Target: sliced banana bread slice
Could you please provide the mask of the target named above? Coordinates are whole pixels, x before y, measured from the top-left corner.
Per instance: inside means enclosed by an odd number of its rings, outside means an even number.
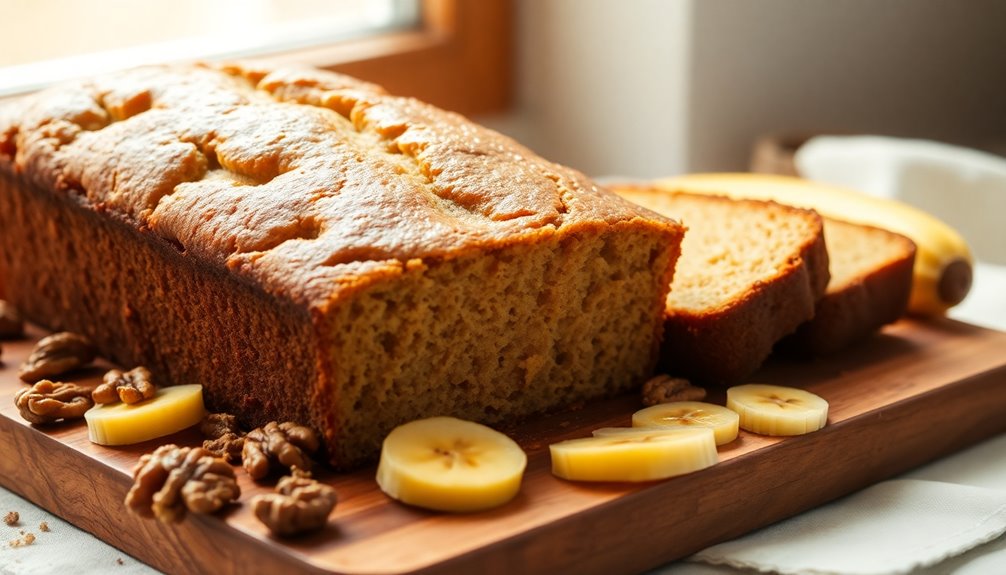
[[[815,317],[800,327],[795,335],[785,340],[786,347],[817,355],[825,355],[839,351],[864,338],[886,324],[894,322],[905,313],[911,290],[916,246],[909,238],[880,228],[825,218],[825,236],[829,248],[831,280],[825,295],[818,303]]]
[[[763,201],[740,200],[638,187],[619,187],[615,190],[627,199],[662,214],[677,218],[688,227],[667,300],[663,357],[667,370],[704,382],[726,384],[740,381],[757,369],[771,352],[774,344],[814,316],[816,303],[824,293],[829,280],[828,253],[825,246],[822,218],[815,212]]]

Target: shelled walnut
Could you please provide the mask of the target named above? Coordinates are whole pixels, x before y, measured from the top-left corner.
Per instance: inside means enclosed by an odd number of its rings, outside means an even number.
[[[69,332],[60,332],[43,338],[38,342],[26,361],[21,366],[18,373],[19,378],[26,382],[34,383],[46,378],[61,374],[86,365],[93,361],[96,356],[96,350],[93,344],[84,336]]]
[[[94,402],[98,404],[108,404],[120,401],[127,404],[133,404],[151,398],[156,394],[157,388],[153,382],[151,372],[144,367],[138,367],[126,372],[116,369],[109,370],[103,377],[103,383],[95,388],[92,395]]]
[[[245,436],[242,452],[242,465],[252,478],[257,480],[266,477],[274,465],[280,465],[289,469],[295,467],[308,471],[312,465],[309,456],[320,448],[320,441],[313,429],[291,422],[278,423],[274,421],[253,430]]]
[[[58,383],[47,380],[41,380],[29,388],[22,389],[15,394],[15,403],[22,417],[31,423],[40,424],[50,423],[60,420],[68,420],[82,417],[87,410],[93,406],[90,388],[69,383]]]
[[[133,470],[134,483],[125,499],[126,506],[132,512],[143,517],[153,517],[164,523],[178,522],[183,519],[187,511],[198,513],[214,513],[240,496],[240,489],[236,481],[233,468],[223,460],[214,456],[202,448],[187,448],[169,444],[160,447],[152,453],[143,455]]]
[[[200,430],[204,437],[203,448],[233,463],[241,461],[244,442],[244,434],[240,429],[234,416],[223,413],[214,413],[206,416],[200,426]]]
[[[21,337],[24,332],[24,322],[16,308],[12,304],[0,299],[0,339],[5,339]]]
[[[273,534],[281,536],[292,536],[322,529],[337,502],[337,495],[334,488],[313,479],[310,473],[294,467],[291,475],[280,479],[276,488],[276,493],[255,496],[252,501],[253,510],[257,518],[268,527]]]
[[[642,401],[644,405],[649,406],[678,401],[700,401],[705,398],[707,392],[704,388],[693,386],[688,379],[676,378],[663,374],[654,377],[646,382],[642,389]]]

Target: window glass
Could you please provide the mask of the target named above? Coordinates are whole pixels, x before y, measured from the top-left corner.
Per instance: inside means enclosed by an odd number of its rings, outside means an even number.
[[[0,95],[38,88],[51,82],[149,63],[208,58],[242,57],[296,49],[418,26],[418,0],[0,0],[0,38],[4,38],[4,49],[0,51]]]

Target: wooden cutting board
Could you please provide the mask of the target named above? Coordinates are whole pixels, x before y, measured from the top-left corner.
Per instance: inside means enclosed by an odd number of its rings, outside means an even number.
[[[629,425],[631,413],[640,407],[637,397],[621,397],[527,422],[507,430],[530,454],[522,492],[514,501],[494,511],[468,515],[438,514],[411,508],[387,499],[376,487],[373,468],[346,475],[322,476],[337,488],[341,500],[324,532],[294,541],[274,540],[252,515],[248,505],[234,505],[224,515],[191,517],[172,528],[128,514],[121,503],[130,484],[129,471],[140,455],[155,448],[161,441],[125,448],[105,448],[89,443],[82,422],[40,428],[25,424],[13,406],[12,394],[23,385],[14,374],[41,331],[31,328],[28,341],[5,342],[0,381],[0,483],[96,536],[160,569],[173,573],[252,573],[291,570],[322,573],[612,573],[641,571],[769,524],[954,451],[1006,429],[1006,334],[947,320],[905,321],[890,327],[863,346],[835,358],[810,362],[774,361],[752,380],[803,387],[825,397],[832,406],[825,430],[794,438],[769,438],[742,432],[738,440],[720,448],[720,463],[703,471],[661,482],[638,484],[579,484],[559,480],[549,473],[548,443],[587,435],[598,426]],[[272,487],[255,485],[239,470],[243,501]],[[167,439],[193,446],[200,440],[192,430]],[[77,380],[97,381],[102,370],[96,369]],[[722,403],[722,391],[710,399]]]

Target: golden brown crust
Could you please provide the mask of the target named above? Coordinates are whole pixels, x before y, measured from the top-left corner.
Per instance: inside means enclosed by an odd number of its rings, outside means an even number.
[[[580,173],[546,161],[506,137],[416,100],[388,95],[380,87],[333,73],[297,69],[263,70],[233,65],[221,67],[144,68],[48,90],[19,104],[18,113],[0,116],[0,169],[23,174],[40,187],[80,194],[96,209],[117,214],[151,230],[186,251],[258,281],[268,292],[321,307],[334,295],[330,289],[312,290],[318,284],[352,287],[414,259],[449,258],[517,242],[525,242],[587,222],[614,223],[646,213],[627,203],[614,201]]]

